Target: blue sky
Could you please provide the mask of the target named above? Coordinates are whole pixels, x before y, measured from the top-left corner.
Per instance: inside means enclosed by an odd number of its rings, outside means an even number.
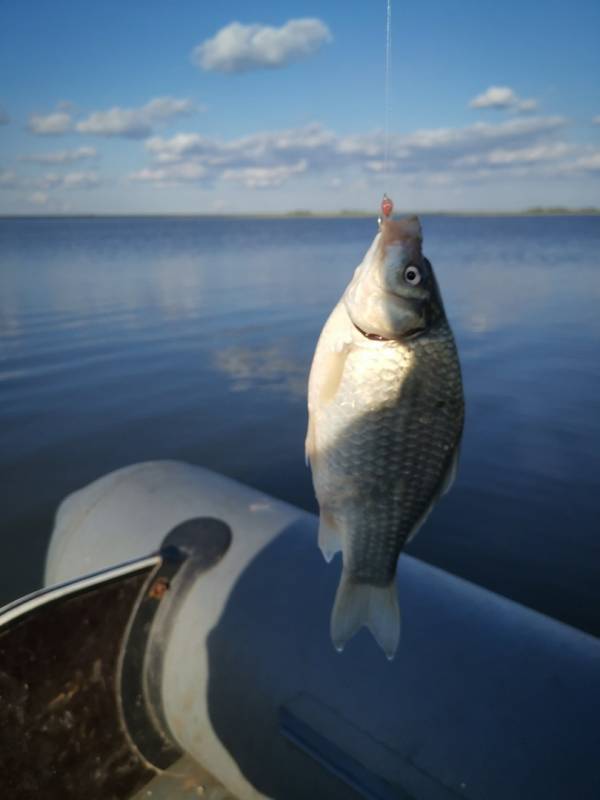
[[[505,2],[429,0],[411,4],[392,0],[389,161],[384,163],[386,0],[331,2],[154,2],[22,1],[1,7],[0,27],[0,213],[193,213],[360,209],[376,208],[385,190],[401,209],[510,210],[535,205],[600,206],[600,7],[598,0]]]

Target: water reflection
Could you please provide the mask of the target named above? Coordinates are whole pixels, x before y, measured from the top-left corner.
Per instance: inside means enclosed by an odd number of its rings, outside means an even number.
[[[181,458],[217,469],[284,499],[315,510],[311,482],[303,461],[305,382],[318,333],[373,236],[374,220],[110,220],[0,220],[0,496],[5,534],[0,572],[0,602],[36,586],[54,510],[64,495],[106,471],[147,458]],[[454,489],[415,541],[413,551],[424,558],[600,634],[600,586],[595,565],[600,563],[596,498],[600,468],[600,423],[595,400],[600,394],[600,315],[600,218],[510,219],[432,217],[423,219],[426,255],[432,260],[460,350],[468,409],[460,472]]]
[[[227,348],[217,351],[214,356],[214,363],[217,369],[226,374],[231,380],[231,392],[247,392],[254,389],[283,392],[292,398],[303,401],[306,397],[307,381],[307,373],[306,364],[295,361],[292,356],[292,349],[281,344],[276,344],[265,348],[253,349],[239,346]]]

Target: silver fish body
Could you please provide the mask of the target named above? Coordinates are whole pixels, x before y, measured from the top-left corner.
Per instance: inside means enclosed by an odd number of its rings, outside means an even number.
[[[320,509],[319,545],[328,561],[339,548],[343,554],[343,571],[332,615],[331,632],[335,646],[340,650],[362,625],[368,626],[388,656],[393,657],[399,639],[399,612],[394,581],[398,557],[405,543],[418,531],[437,500],[452,484],[463,425],[463,396],[460,366],[453,336],[446,318],[431,266],[421,254],[420,226],[415,218],[403,221],[386,221],[323,330],[314,357],[309,384],[309,424],[307,450]],[[419,275],[418,285],[404,284],[415,270]]]

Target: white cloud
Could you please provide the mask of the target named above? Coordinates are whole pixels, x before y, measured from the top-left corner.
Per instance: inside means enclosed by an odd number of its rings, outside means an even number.
[[[576,171],[586,171],[595,172],[600,171],[600,150],[591,150],[587,153],[579,157],[571,164],[566,165],[567,169],[570,168]]]
[[[81,147],[73,149],[44,153],[24,155],[17,157],[21,161],[42,164],[61,164],[72,163],[83,160],[97,158],[97,150],[93,147]]]
[[[420,130],[405,137],[399,137],[392,141],[390,150],[393,158],[398,158],[393,148],[394,142],[398,142],[405,158],[408,149],[408,157],[414,158],[416,151],[428,151],[444,158],[455,153],[460,155],[463,150],[465,155],[477,150],[486,150],[499,144],[517,143],[523,141],[532,141],[555,133],[566,125],[565,118],[557,116],[551,117],[532,117],[525,119],[512,119],[497,123],[488,123],[478,122],[464,128]]]
[[[261,188],[270,188],[279,187],[293,176],[306,172],[307,168],[307,164],[306,160],[302,160],[294,164],[269,167],[250,167],[235,169],[226,169],[221,176],[223,180],[238,182],[250,189]]]
[[[490,86],[487,90],[470,101],[469,106],[473,108],[508,108],[516,104],[518,100],[516,93],[510,87]]]
[[[158,137],[149,138],[145,143],[146,148],[154,155],[157,161],[167,163],[179,160],[191,155],[204,156],[215,153],[219,150],[219,143],[195,133],[180,133],[169,139]]]
[[[61,185],[62,181],[62,176],[57,173],[48,173],[33,183],[41,190],[47,191],[51,189],[56,188]]]
[[[600,115],[598,115],[594,117],[592,121],[594,125],[600,125]]]
[[[144,115],[152,122],[169,119],[176,116],[189,114],[198,109],[190,99],[179,99],[166,96],[162,97],[154,98],[139,110]]]
[[[53,189],[88,189],[96,187],[100,184],[100,179],[98,173],[93,171],[81,171],[77,172],[73,172],[62,175],[57,173],[48,173],[36,182],[38,188],[43,191],[47,191]]]
[[[490,86],[486,91],[472,99],[469,103],[470,108],[512,109],[524,112],[534,111],[538,105],[537,101],[531,98],[522,100],[512,88],[505,86]]]
[[[297,160],[308,154],[317,159],[327,153],[332,154],[338,140],[334,134],[314,123],[300,128],[269,132],[261,132],[237,139],[226,141],[208,138],[194,133],[178,134],[169,139],[154,137],[147,140],[146,147],[158,163],[168,163],[190,158],[200,160],[209,167],[254,165],[276,159],[288,161]]]
[[[332,37],[326,24],[317,18],[291,19],[279,28],[257,24],[244,25],[238,22],[234,22],[219,30],[214,37],[203,42],[194,49],[192,56],[195,63],[205,70],[229,73],[240,73],[262,68],[281,68],[292,62],[312,55],[325,43],[330,41]]]
[[[184,162],[155,168],[145,168],[131,174],[129,179],[134,181],[155,183],[165,185],[176,183],[196,182],[204,179],[207,175],[207,171],[205,167],[200,164],[192,162]]]
[[[64,176],[63,184],[65,188],[75,189],[76,188],[92,188],[100,184],[100,178],[96,172],[89,171],[85,172],[77,172],[69,173]]]
[[[380,175],[384,168],[384,141],[382,132],[341,136],[314,123],[297,129],[261,132],[237,139],[225,140],[207,137],[194,133],[180,133],[170,138],[152,137],[144,143],[155,164],[131,176],[133,179],[159,183],[195,180],[215,181],[220,179],[237,182],[249,188],[262,188],[278,186],[300,174],[350,170]],[[436,175],[436,182],[443,180],[438,176],[454,171],[470,172],[480,178],[482,168],[497,170],[567,158],[571,148],[555,138],[567,123],[563,117],[514,118],[497,123],[478,122],[463,128],[444,128],[419,130],[407,135],[390,136],[389,170],[391,174],[412,175]],[[203,172],[195,174],[194,166],[203,168]]]
[[[180,99],[169,97],[159,97],[138,108],[124,108],[116,106],[104,111],[93,112],[85,119],[77,123],[76,130],[81,133],[108,137],[117,136],[129,138],[143,138],[152,133],[153,126],[158,123],[163,122],[178,116],[190,114],[197,109],[190,99]]]
[[[48,201],[49,198],[47,193],[42,192],[34,192],[29,198],[29,203],[36,205],[45,205]]]
[[[474,166],[478,165],[499,166],[508,166],[516,164],[532,164],[542,162],[551,162],[565,157],[573,151],[573,147],[563,142],[554,142],[527,147],[510,149],[500,148],[481,154],[469,155],[462,157],[454,162],[454,166]]]
[[[31,132],[37,135],[59,135],[65,133],[70,130],[72,126],[72,122],[70,114],[63,111],[57,111],[46,115],[32,114],[29,119],[28,127]]]
[[[169,137],[151,137],[144,144],[151,159],[150,164],[129,176],[130,180],[161,186],[191,183],[221,186],[236,184],[249,190],[278,188],[302,176],[318,179],[322,186],[333,186],[330,180],[341,181],[354,192],[359,180],[363,180],[365,191],[370,192],[374,184],[380,185],[384,166],[384,137],[381,131],[340,136],[316,122],[300,128],[260,132],[234,139],[224,139],[186,132]],[[523,180],[544,180],[597,174],[600,156],[593,148],[570,142],[565,138],[567,120],[561,116],[509,118],[496,123],[479,122],[460,128],[439,128],[418,130],[408,134],[391,135],[388,160],[389,184],[399,182],[419,193],[427,187],[438,187],[456,193],[471,186]]]
[[[517,101],[516,109],[521,112],[531,112],[537,110],[539,105],[537,100],[532,98],[525,99]]]
[[[386,168],[386,162],[381,160],[368,160],[365,165],[368,171],[376,174],[380,174],[384,172]]]

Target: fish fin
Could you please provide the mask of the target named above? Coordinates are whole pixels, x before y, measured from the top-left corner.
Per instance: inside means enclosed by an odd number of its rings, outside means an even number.
[[[436,503],[441,497],[449,492],[455,480],[458,469],[459,453],[458,446],[453,455],[447,470],[443,478],[440,489],[408,535],[405,542],[406,545],[412,540],[427,520],[433,509]]]
[[[335,649],[341,652],[346,644],[358,631],[364,625],[369,629],[389,660],[393,659],[398,645],[400,634],[400,615],[395,582],[383,587],[351,582],[343,572],[337,592],[331,618],[331,636]]]
[[[336,394],[342,379],[343,372],[349,350],[347,343],[341,341],[336,349],[332,349],[323,355],[323,375],[320,383],[318,387],[318,403],[321,408],[332,401]]]
[[[319,521],[318,544],[321,551],[326,562],[329,563],[337,552],[341,551],[342,547],[341,535],[332,516],[327,512],[321,511]]]
[[[330,402],[334,397],[340,384],[347,356],[352,346],[354,329],[343,302],[339,302],[330,315],[322,331],[316,348],[311,366],[308,384],[308,403],[309,413],[313,413]]]
[[[440,494],[440,496],[447,494],[452,487],[456,478],[458,467],[460,449],[458,446],[454,452],[453,456],[447,471],[444,477],[442,488]]]
[[[309,385],[309,401],[308,406],[309,416],[305,446],[305,460],[307,465],[314,466],[317,451],[316,434],[316,422],[315,417],[317,410],[329,404],[334,398],[340,385],[349,349],[349,343],[341,339],[335,346],[319,353],[319,369],[315,370],[314,377],[312,370]]]
[[[314,422],[312,416],[309,411],[309,417],[306,437],[305,440],[305,460],[306,466],[314,466],[315,448],[315,441]]]
[[[405,541],[405,545],[409,543],[416,535],[427,520],[433,509],[435,505],[437,497],[432,500],[430,504],[414,526],[408,535]]]

